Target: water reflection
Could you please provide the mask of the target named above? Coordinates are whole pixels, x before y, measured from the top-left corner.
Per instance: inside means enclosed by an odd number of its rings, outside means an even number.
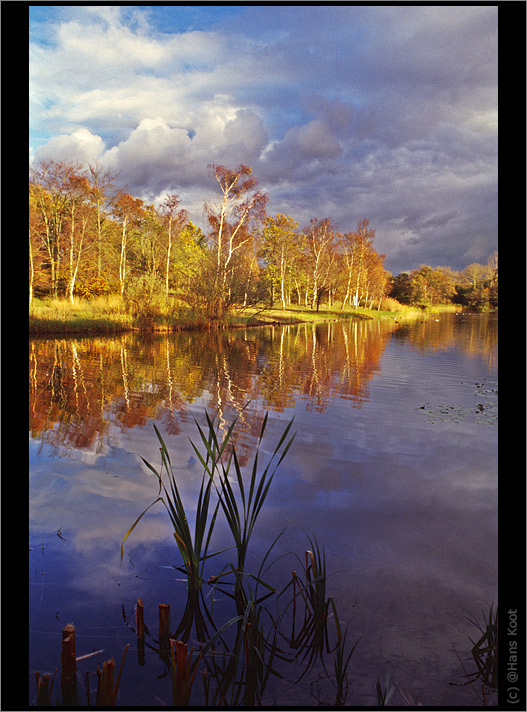
[[[384,322],[332,323],[325,327],[305,324],[292,327],[212,332],[146,338],[129,335],[111,338],[40,340],[31,342],[29,358],[30,380],[30,428],[32,436],[64,448],[88,448],[99,452],[107,440],[111,423],[127,429],[142,425],[152,418],[160,418],[170,434],[178,434],[182,421],[187,422],[190,416],[189,405],[195,403],[219,411],[220,419],[227,417],[227,410],[241,413],[248,400],[259,402],[259,412],[269,409],[279,412],[294,407],[298,396],[306,399],[308,409],[323,411],[334,394],[339,394],[358,404],[366,398],[368,381],[378,368],[386,337],[394,326]],[[245,428],[255,434],[262,425],[253,408],[252,419],[243,414]]]
[[[423,351],[441,351],[453,348],[458,348],[467,356],[481,358],[491,370],[497,366],[498,328],[498,319],[496,315],[479,316],[473,315],[455,314],[441,317],[433,316],[427,319],[420,319],[399,329],[395,336],[407,339],[416,348]]]
[[[375,677],[383,678],[390,663],[394,682],[423,704],[470,704],[470,690],[448,686],[461,675],[450,644],[467,651],[463,610],[478,610],[495,596],[497,563],[496,428],[483,427],[473,418],[429,418],[442,404],[474,410],[492,392],[495,375],[497,322],[489,318],[443,319],[405,326],[387,322],[339,323],[141,338],[131,335],[109,338],[38,340],[30,342],[31,520],[30,544],[32,671],[54,669],[57,654],[47,642],[71,619],[87,637],[81,652],[102,648],[118,659],[130,637],[121,617],[121,602],[128,617],[140,595],[152,612],[159,602],[171,602],[175,614],[182,615],[186,600],[186,584],[171,565],[180,564],[165,510],[153,508],[129,541],[122,565],[119,551],[124,532],[156,495],[156,483],[134,452],[159,465],[159,452],[151,423],[154,419],[168,442],[186,507],[195,501],[202,472],[187,438],[197,436],[193,417],[208,407],[229,422],[251,400],[242,417],[238,443],[250,454],[265,411],[270,411],[267,438],[271,452],[294,409],[297,439],[280,468],[255,533],[255,553],[265,551],[274,535],[288,525],[276,554],[306,550],[304,529],[320,538],[327,551],[330,592],[337,602],[341,619],[361,642],[353,667],[352,704],[375,705]],[[157,681],[159,660],[148,661],[142,677],[129,660],[125,668],[121,704],[167,700],[166,680]],[[285,559],[269,582],[281,587],[290,562]],[[227,535],[219,521],[213,549],[224,548]],[[307,705],[315,702],[306,689]]]
[[[218,411],[220,419],[227,420],[231,412],[240,413],[250,399],[254,407],[241,415],[244,430],[254,435],[260,430],[263,410],[282,412],[295,407],[298,397],[305,401],[307,410],[324,412],[335,395],[348,400],[358,408],[368,397],[368,386],[372,376],[380,370],[380,360],[390,334],[403,338],[419,350],[437,351],[457,347],[467,354],[479,356],[492,368],[497,357],[497,321],[455,316],[399,327],[393,321],[366,321],[307,324],[277,328],[191,333],[146,338],[130,334],[117,337],[77,339],[35,340],[30,343],[29,364],[29,419],[31,436],[58,447],[90,449],[98,453],[109,443],[111,424],[123,429],[144,425],[152,418],[160,419],[170,434],[179,434],[182,422],[189,422],[191,403]]]

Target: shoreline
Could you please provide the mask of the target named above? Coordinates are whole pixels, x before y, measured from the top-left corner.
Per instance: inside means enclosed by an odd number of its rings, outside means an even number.
[[[124,333],[160,334],[199,330],[219,330],[235,328],[254,328],[258,327],[355,320],[409,320],[435,313],[460,313],[461,309],[455,305],[438,305],[422,309],[418,307],[408,307],[395,311],[385,311],[373,309],[347,307],[343,310],[323,308],[318,312],[304,307],[295,306],[285,310],[281,308],[250,310],[239,316],[230,315],[221,323],[210,321],[191,315],[177,315],[158,312],[133,316],[107,304],[94,309],[91,304],[60,302],[59,306],[50,306],[43,304],[31,305],[29,317],[29,336],[97,336]]]

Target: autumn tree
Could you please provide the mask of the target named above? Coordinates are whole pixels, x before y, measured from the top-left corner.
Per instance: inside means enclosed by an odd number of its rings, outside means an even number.
[[[38,167],[31,170],[30,190],[33,196],[43,227],[42,235],[45,248],[47,252],[50,275],[50,294],[54,297],[58,297],[61,275],[61,267],[64,250],[64,224],[67,213],[68,194],[67,185],[72,175],[79,172],[79,164],[71,162],[55,162],[51,160],[45,160]]]
[[[177,302],[182,302],[201,314],[208,313],[210,304],[214,301],[214,282],[216,271],[216,255],[210,248],[207,237],[199,227],[188,221],[181,230],[173,244],[171,264],[171,285]]]
[[[472,263],[465,268],[461,273],[460,278],[456,287],[456,301],[471,310],[476,312],[487,311],[498,307],[498,255],[496,250],[486,264]]]
[[[29,302],[32,302],[36,289],[42,289],[45,278],[43,267],[45,259],[45,253],[43,249],[44,242],[42,238],[42,233],[43,227],[36,197],[30,186],[29,201],[29,249],[28,253],[29,259]]]
[[[495,250],[489,258],[487,263],[488,271],[489,301],[490,306],[493,308],[498,308],[498,250]]]
[[[275,286],[279,286],[283,309],[286,309],[286,296],[289,303],[290,279],[294,263],[299,257],[300,240],[297,230],[299,223],[286,215],[278,214],[274,217],[268,216],[262,234],[262,244],[261,255],[265,261],[267,271],[272,292],[273,294]],[[274,301],[272,297],[271,303]]]
[[[322,295],[328,290],[328,283],[331,271],[332,257],[332,248],[335,235],[334,228],[332,221],[328,218],[321,220],[312,217],[309,227],[305,228],[303,232],[305,240],[307,260],[310,270],[312,294],[311,305],[312,310],[317,304],[317,311]]]
[[[455,291],[454,279],[453,275],[443,268],[439,267],[433,268],[428,265],[421,265],[418,269],[411,272],[412,286],[412,296],[411,303],[425,306],[439,304],[449,302]]]
[[[129,236],[130,230],[138,225],[140,221],[145,215],[144,201],[134,197],[129,194],[121,191],[116,197],[113,204],[113,211],[121,227],[119,268],[119,282],[121,299],[123,300],[126,286],[127,268],[127,260]]]
[[[162,274],[164,256],[164,227],[162,217],[152,204],[143,205],[140,211],[136,213],[133,227],[135,238],[129,252],[131,259],[129,259],[132,269],[134,279],[129,282],[130,288],[136,297],[144,297],[150,303],[155,295],[161,293],[163,280]]]
[[[372,242],[375,236],[375,230],[369,227],[369,220],[365,219],[358,222],[355,230],[345,233],[340,240],[340,249],[345,259],[347,278],[346,292],[342,304],[342,309],[349,299],[356,309],[359,305],[363,290],[367,282],[368,264],[369,257],[373,249]]]
[[[215,314],[220,318],[224,314],[229,288],[227,279],[234,255],[253,237],[248,225],[252,221],[263,221],[268,197],[265,193],[257,189],[257,181],[252,175],[252,168],[242,165],[232,170],[223,165],[209,165],[209,167],[220,189],[220,198],[218,202],[205,204],[210,230],[210,238],[216,258],[216,273],[214,277],[214,291],[217,295]]]
[[[82,255],[86,245],[86,236],[88,223],[90,219],[90,212],[89,199],[91,188],[90,182],[86,176],[80,173],[72,173],[66,182],[64,188],[67,199],[65,206],[68,218],[68,279],[67,293],[70,301],[74,303],[74,290]]]
[[[364,305],[371,310],[377,302],[377,309],[380,309],[382,300],[386,293],[388,288],[390,274],[384,268],[384,264],[385,255],[377,253],[372,247],[367,259],[368,265],[363,295],[364,301]]]
[[[91,184],[90,198],[96,210],[97,240],[97,277],[100,279],[102,275],[103,265],[103,230],[107,215],[106,208],[110,205],[115,187],[117,176],[97,161],[88,165],[88,171]]]

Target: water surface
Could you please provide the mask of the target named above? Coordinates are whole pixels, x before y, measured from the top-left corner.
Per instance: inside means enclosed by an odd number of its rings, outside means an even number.
[[[250,465],[264,415],[269,412],[268,430],[262,446],[264,457],[272,452],[292,415],[297,436],[274,481],[254,535],[255,561],[283,527],[288,526],[275,551],[303,553],[308,546],[306,532],[326,548],[329,588],[351,641],[361,637],[349,669],[350,694],[346,703],[359,706],[376,705],[375,682],[387,673],[398,688],[391,703],[404,704],[403,694],[424,706],[479,705],[472,689],[459,686],[463,673],[452,646],[467,659],[475,631],[465,620],[467,611],[477,616],[497,594],[497,317],[447,315],[404,325],[381,321],[342,322],[143,337],[129,334],[104,338],[32,340],[29,353],[30,412],[30,686],[34,695],[34,671],[52,671],[59,665],[61,630],[70,621],[77,627],[77,656],[103,648],[102,660],[121,657],[126,643],[131,643],[117,702],[121,706],[171,704],[170,684],[160,657],[147,649],[146,665],[138,665],[135,638],[129,626],[137,596],[145,600],[147,624],[156,629],[158,603],[171,603],[174,612],[186,602],[186,583],[172,565],[180,563],[164,507],[153,508],[127,540],[122,564],[120,542],[133,521],[157,495],[157,484],[139,456],[157,465],[160,459],[153,423],[159,428],[169,448],[187,507],[196,499],[202,471],[188,438],[198,441],[194,418],[204,424],[204,409],[216,414],[224,429],[239,415],[236,439],[242,462]],[[289,691],[279,680],[270,685],[267,703],[313,705],[330,700],[324,681],[311,679]],[[284,558],[269,574],[278,586],[287,581],[295,562]],[[79,672],[96,669],[96,658],[79,664]],[[219,524],[216,539],[219,548],[225,545],[226,531]]]

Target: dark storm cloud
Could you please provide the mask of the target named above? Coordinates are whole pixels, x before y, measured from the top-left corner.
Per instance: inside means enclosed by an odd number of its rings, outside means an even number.
[[[41,24],[47,15],[40,10],[33,24],[30,66],[31,132],[40,139],[32,150],[34,158],[78,157],[80,161],[100,159],[116,170],[129,190],[153,202],[166,191],[177,191],[198,223],[203,202],[212,198],[215,187],[207,167],[209,163],[248,164],[270,197],[269,212],[286,212],[303,225],[312,217],[332,217],[342,230],[351,230],[359,219],[368,218],[377,231],[376,249],[387,254],[386,267],[394,272],[417,267],[420,263],[446,264],[459,269],[473,261],[485,261],[497,244],[497,7],[484,6],[240,6],[225,14],[212,8],[189,21],[189,12],[175,7],[70,7],[51,13],[48,26]]]

